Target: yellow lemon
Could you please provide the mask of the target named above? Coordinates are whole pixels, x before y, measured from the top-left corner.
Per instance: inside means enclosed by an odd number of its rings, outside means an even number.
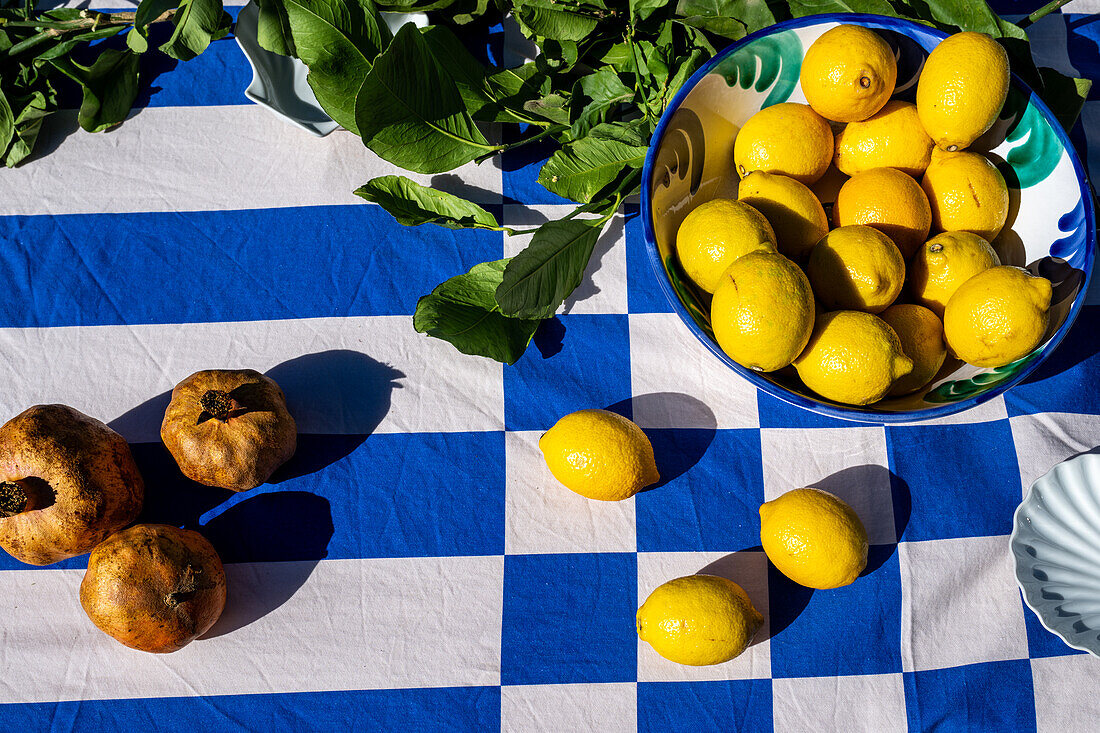
[[[849,177],[843,173],[834,165],[830,165],[823,176],[810,187],[812,191],[818,199],[824,205],[833,204],[836,200],[840,190]]]
[[[762,548],[768,558],[779,571],[798,584],[815,589],[831,589],[851,584],[866,566],[868,547],[867,533],[859,517],[848,504],[831,493],[815,488],[803,488],[790,491],[760,506]]]
[[[992,126],[1001,111],[1007,96],[1010,78],[1008,57],[1003,47],[987,35],[973,32],[961,32],[944,39],[930,53],[922,70],[917,89],[916,104],[922,125],[937,146],[949,151],[965,149]]]
[[[716,340],[726,353],[738,363],[756,371],[769,372],[787,366],[805,347],[814,325],[814,299],[810,284],[802,270],[789,259],[776,253],[753,253],[737,259],[723,274],[711,304],[711,322]]]
[[[897,396],[910,393],[927,385],[935,376],[944,363],[947,353],[942,323],[939,317],[929,309],[916,304],[894,304],[879,315],[896,333],[901,343],[903,352],[914,362],[912,372],[897,379],[888,394]]]
[[[734,161],[737,173],[741,178],[756,170],[787,175],[807,185],[817,181],[826,171],[832,158],[834,143],[832,130],[828,123],[807,105],[794,103],[780,103],[760,110],[748,120],[738,133],[734,143]]]
[[[1019,267],[997,266],[983,271],[964,282],[951,297],[945,309],[944,326],[947,343],[954,354],[964,361],[975,366],[993,368],[1009,364],[1027,355],[1040,344],[1048,326],[1052,287],[1050,280],[1032,275]]]
[[[819,239],[829,231],[828,221],[821,203],[808,187],[794,179],[784,175],[753,171],[740,181],[738,191],[738,200],[750,205],[765,216],[775,231],[779,253],[796,260],[804,257]]]
[[[677,255],[686,275],[702,289],[709,293],[713,293],[724,270],[739,257],[754,251],[776,251],[775,233],[765,216],[747,204],[729,199],[714,199],[698,206],[685,217],[678,230],[675,243]]]
[[[804,350],[793,362],[799,376],[807,387],[823,397],[845,404],[862,405],[873,403],[885,396],[897,379],[909,373],[913,366],[912,361],[904,354],[898,337],[886,323],[876,316],[858,311],[835,311],[818,317],[809,342]]]
[[[652,445],[642,430],[629,419],[606,410],[586,409],[564,416],[539,439],[539,447],[553,476],[569,489],[587,498],[609,501],[629,498],[643,488],[659,481]]]
[[[699,574],[671,580],[656,588],[637,611],[636,624],[638,636],[663,657],[679,664],[698,666],[719,664],[735,658],[744,651],[763,624],[763,617],[753,606],[745,591],[733,581],[717,576]]]
[[[800,83],[807,100],[815,111],[827,119],[839,122],[852,122],[866,119],[880,110],[889,99],[895,88],[897,68],[894,52],[882,38],[871,29],[856,25],[841,25],[827,31],[811,44],[804,57],[800,72]]]
[[[811,252],[807,266],[807,273],[814,293],[828,310],[858,310],[870,313],[878,313],[890,306],[901,292],[905,277],[905,263],[896,245],[884,234],[868,226],[852,225],[834,229],[819,241]]]
[[[942,319],[947,301],[962,283],[980,272],[1000,264],[998,256],[990,244],[979,236],[968,232],[945,232],[935,236],[919,249],[909,265],[909,287],[913,297]]]
[[[849,123],[835,138],[834,163],[838,169],[849,176],[878,167],[895,168],[911,176],[918,176],[924,172],[930,161],[934,144],[920,122],[915,105],[900,101],[889,101],[880,111],[863,121]]]
[[[931,162],[925,172],[921,185],[931,206],[932,224],[936,231],[968,231],[992,243],[1007,221],[1009,202],[1008,190],[1003,176],[985,156],[977,153],[966,152],[939,157]]]
[[[890,168],[876,168],[853,175],[841,188],[833,209],[833,219],[836,227],[857,224],[870,226],[887,235],[901,252],[906,261],[928,237],[933,219],[928,198],[914,179],[899,170]]]

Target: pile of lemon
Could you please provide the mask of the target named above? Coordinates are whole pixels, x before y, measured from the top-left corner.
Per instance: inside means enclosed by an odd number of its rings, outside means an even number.
[[[637,636],[666,658],[682,664],[699,666],[723,663],[743,653],[761,629],[764,619],[742,587],[732,579],[708,574],[697,574],[670,580],[654,590],[636,613]],[[797,583],[814,589],[831,589],[851,584],[867,565],[868,541],[865,527],[851,507],[833,494],[814,488],[793,489],[759,507],[761,545],[767,557],[778,570]],[[566,415],[540,437],[539,446],[551,474],[567,488],[591,500],[616,501],[627,499],[660,480],[652,445],[645,433],[630,419],[606,410],[586,409]]]
[[[755,371],[769,372],[792,367],[805,386],[827,399],[858,406],[913,392],[932,382],[949,355],[979,367],[1000,367],[1024,357],[1042,342],[1048,326],[1052,284],[1020,268],[1002,265],[992,243],[1006,223],[1010,200],[1004,177],[986,155],[966,150],[997,120],[1009,90],[1007,53],[987,35],[965,32],[946,38],[929,55],[918,82],[916,104],[891,99],[897,78],[896,57],[888,44],[870,28],[842,24],[822,34],[806,52],[799,79],[808,104],[780,103],[760,110],[743,125],[734,141],[733,165],[739,178],[737,199],[715,199],[694,207],[678,229],[675,248],[682,270],[700,289],[712,295],[710,313],[715,340],[734,361]]]

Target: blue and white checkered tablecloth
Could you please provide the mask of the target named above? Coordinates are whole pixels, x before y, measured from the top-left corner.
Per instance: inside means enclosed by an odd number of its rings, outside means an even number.
[[[0,730],[573,730],[800,731],[986,730],[1095,731],[1100,725],[1100,660],[1073,650],[1045,631],[1020,599],[1007,546],[1013,511],[1029,484],[1060,460],[1100,445],[1100,290],[1064,343],[1032,379],[982,407],[939,422],[893,426],[858,425],[818,417],[756,392],[697,344],[663,300],[645,255],[636,204],[613,221],[578,292],[513,368],[465,355],[413,331],[410,317],[418,297],[449,276],[517,251],[524,240],[434,227],[405,228],[351,192],[373,176],[393,172],[347,132],[316,140],[244,99],[250,69],[233,41],[222,41],[192,63],[144,70],[152,88],[130,120],[108,134],[75,133],[75,114],[60,115],[43,144],[50,153],[0,177],[0,421],[35,403],[63,402],[104,420],[130,440],[149,489],[143,519],[200,528],[227,562],[229,605],[209,636],[172,655],[149,655],[124,648],[91,626],[76,599],[86,557],[41,569],[0,557]],[[157,436],[171,385],[199,368],[246,367],[264,370],[284,387],[301,433],[298,454],[272,484],[239,496],[184,481]],[[767,620],[762,640],[728,665],[691,669],[666,662],[635,637],[637,605],[662,581],[706,569],[742,583]],[[814,592],[795,586],[770,568],[759,548],[757,505],[804,484],[830,489],[848,500],[866,523],[872,544],[869,574],[844,589]],[[652,438],[664,480],[657,488],[618,504],[590,503],[555,484],[537,451],[537,436],[566,412],[606,406],[632,417]],[[501,161],[422,180],[473,196],[513,226],[541,222],[566,206],[534,182],[543,151],[519,149]],[[1100,80],[1100,4],[1079,0],[1031,29],[1040,62]],[[1071,137],[1100,182],[1100,83]]]

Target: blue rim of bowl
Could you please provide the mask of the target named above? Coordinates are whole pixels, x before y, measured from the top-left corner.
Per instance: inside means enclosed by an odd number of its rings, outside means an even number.
[[[973,408],[1002,394],[1031,375],[1062,341],[1083,306],[1091,278],[1096,237],[1094,213],[1091,189],[1079,158],[1067,134],[1043,100],[1013,72],[1012,83],[1025,92],[1051,126],[1070,158],[1083,201],[1086,232],[1085,242],[1089,243],[1084,270],[1084,279],[1064,322],[1027,366],[1012,378],[980,394],[952,403],[924,409],[904,411],[868,410],[811,399],[787,390],[733,361],[702,330],[693,320],[671,285],[657,246],[650,205],[652,173],[659,145],[669,121],[695,86],[723,60],[744,46],[758,39],[785,30],[831,22],[868,24],[909,34],[915,30],[943,39],[949,35],[938,29],[904,19],[871,14],[833,13],[808,16],[778,23],[751,34],[727,47],[691,76],[675,95],[656,126],[642,169],[641,208],[644,238],[651,265],[663,292],[677,314],[699,341],[728,366],[759,389],[784,402],[829,417],[848,421],[878,423],[904,423],[944,417]]]
[[[1020,540],[1019,536],[1023,513],[1032,501],[1036,487],[1040,482],[1051,481],[1054,473],[1061,465],[1072,462],[1093,460],[1090,453],[1083,453],[1056,464],[1046,473],[1032,483],[1023,499],[1013,514],[1013,526],[1008,543],[1014,560],[1014,576],[1025,604],[1034,614],[1044,628],[1064,642],[1070,648],[1087,652],[1100,658],[1100,652],[1083,645],[1073,643],[1062,632],[1050,625],[1033,593],[1034,584],[1029,581],[1025,581],[1024,572],[1028,556],[1026,552],[1019,549]]]

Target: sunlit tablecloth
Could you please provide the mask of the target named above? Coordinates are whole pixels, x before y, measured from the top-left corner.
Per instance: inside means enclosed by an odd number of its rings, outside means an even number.
[[[44,156],[0,177],[0,420],[38,402],[64,402],[106,421],[129,440],[149,486],[144,519],[200,528],[227,562],[230,602],[211,635],[170,656],[127,650],[91,626],[76,599],[86,557],[38,570],[0,557],[0,728],[7,730],[495,730],[986,730],[1095,731],[1100,723],[1100,661],[1070,649],[1043,629],[1020,599],[1007,546],[1013,510],[1032,481],[1057,462],[1100,443],[1100,291],[1051,360],[1009,395],[947,420],[904,426],[857,425],[818,417],[757,392],[711,357],[669,310],[646,259],[636,205],[627,207],[601,241],[583,285],[515,367],[503,367],[415,333],[410,318],[419,295],[476,263],[508,256],[523,245],[494,233],[404,227],[351,193],[372,176],[393,172],[346,132],[316,140],[244,99],[251,72],[234,42],[225,39],[193,62],[145,70],[152,87],[131,119],[107,135],[75,132],[75,114],[54,120]],[[301,431],[299,453],[272,484],[240,496],[184,481],[157,437],[171,385],[196,369],[256,367],[282,384]],[[664,580],[705,569],[738,580],[768,619],[761,641],[732,663],[703,669],[674,666],[636,639],[633,617],[639,602]],[[847,588],[811,593],[779,577],[759,549],[757,506],[789,489],[813,484],[849,499],[870,530],[872,572]],[[578,408],[609,406],[634,418],[653,439],[664,480],[661,486],[620,504],[591,503],[557,486],[540,458],[536,438],[560,416]],[[535,224],[567,206],[534,183],[543,151],[520,149],[502,161],[431,178],[433,184],[473,196],[513,226]],[[1098,1],[1079,1],[1031,29],[1040,62],[1100,80]],[[1071,138],[1100,182],[1100,95],[1095,90]]]

